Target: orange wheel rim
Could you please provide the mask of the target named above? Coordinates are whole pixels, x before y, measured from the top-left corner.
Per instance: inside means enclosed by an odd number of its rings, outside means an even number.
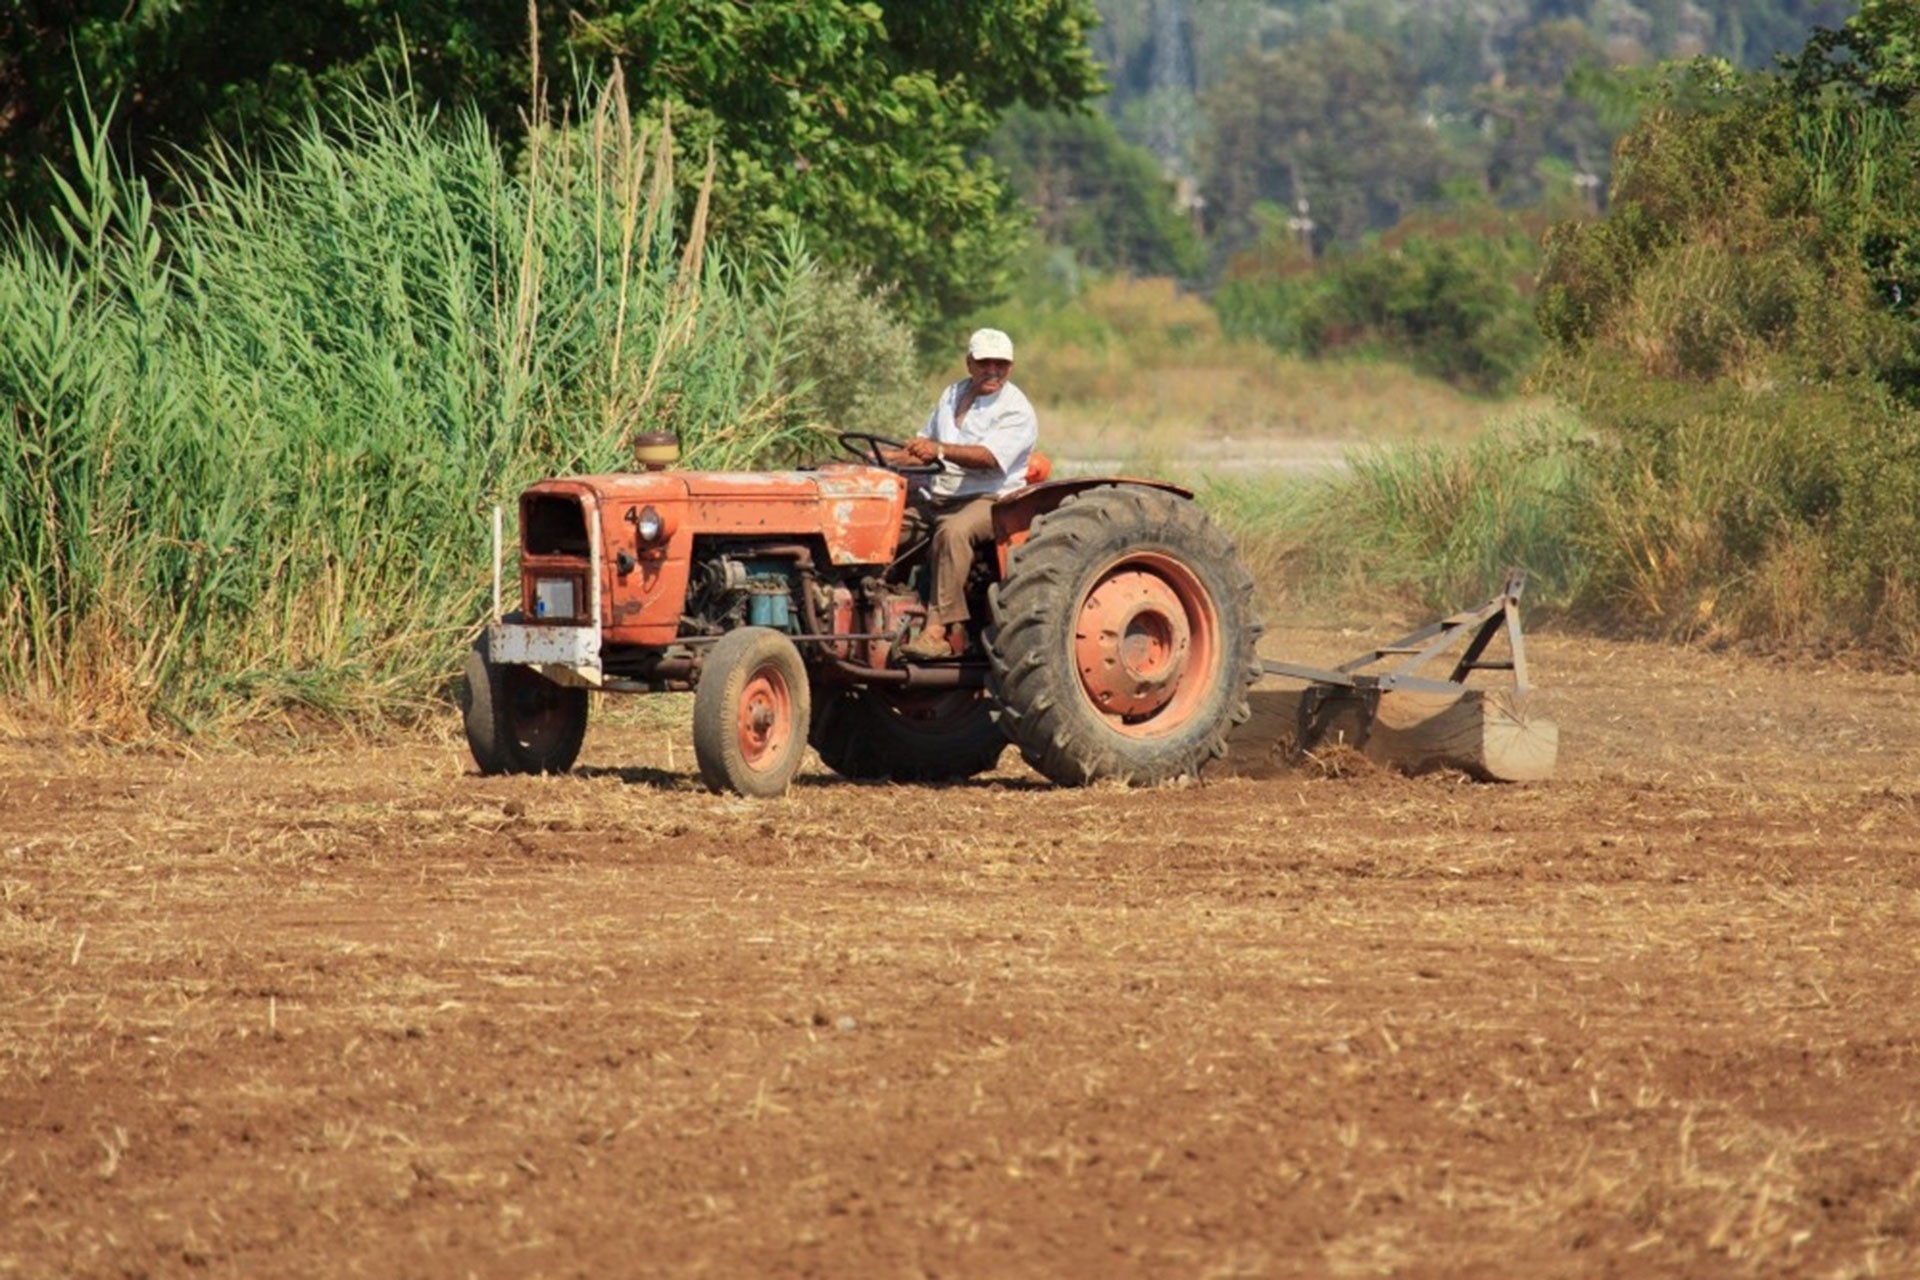
[[[1074,623],[1073,655],[1082,691],[1111,728],[1130,736],[1150,737],[1179,731],[1195,717],[1213,685],[1221,648],[1219,619],[1211,597],[1196,575],[1178,560],[1152,552],[1125,557],[1101,572],[1083,598]]]
[[[770,769],[780,760],[795,731],[792,692],[783,675],[771,668],[762,668],[750,674],[738,703],[737,740],[741,756],[748,767],[758,771]]]

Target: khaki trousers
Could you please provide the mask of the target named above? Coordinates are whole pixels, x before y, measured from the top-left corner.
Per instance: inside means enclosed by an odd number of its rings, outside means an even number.
[[[970,616],[964,591],[976,549],[994,540],[991,515],[995,499],[992,495],[944,499],[920,498],[909,507],[903,529],[903,537],[908,543],[930,533],[929,557],[931,612],[943,624],[965,623]]]

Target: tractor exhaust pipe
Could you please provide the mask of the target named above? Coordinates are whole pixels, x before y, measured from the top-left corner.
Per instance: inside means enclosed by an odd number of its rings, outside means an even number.
[[[834,658],[831,662],[831,669],[857,682],[869,684],[882,684],[914,689],[941,690],[985,687],[988,681],[985,664],[971,663],[951,665],[916,665],[905,668],[877,668]]]

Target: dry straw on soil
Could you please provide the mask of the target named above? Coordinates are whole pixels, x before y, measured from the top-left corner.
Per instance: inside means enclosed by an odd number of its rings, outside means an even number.
[[[1156,790],[1052,791],[1018,768],[957,788],[855,786],[808,774],[785,800],[754,804],[699,791],[670,713],[602,721],[575,776],[479,780],[452,742],[199,761],[6,746],[0,809],[0,1274],[612,1273],[641,1257],[665,1273],[1063,1275],[1098,1266],[1140,1275],[1894,1275],[1920,1266],[1916,1038],[1905,1012],[1919,937],[1913,677],[1788,671],[1725,659],[1535,636],[1532,655],[1565,731],[1561,778],[1529,789],[1320,771]],[[1352,636],[1277,633],[1276,652],[1314,663],[1352,648]]]

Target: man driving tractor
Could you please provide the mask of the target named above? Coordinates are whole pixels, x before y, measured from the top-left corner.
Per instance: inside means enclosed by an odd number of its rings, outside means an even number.
[[[889,461],[935,466],[939,469],[914,485],[902,545],[928,535],[929,600],[925,626],[898,650],[904,657],[919,660],[950,658],[967,644],[962,628],[970,616],[964,590],[975,550],[993,541],[992,510],[994,499],[1022,488],[1038,431],[1037,415],[1025,394],[1008,380],[1013,363],[1013,345],[1006,332],[985,327],[970,335],[966,360],[968,376],[946,387],[917,436],[890,454]]]
[[[1179,487],[1155,481],[1093,476],[1045,481],[1033,406],[1008,380],[1014,351],[1006,334],[987,328],[970,337],[967,377],[947,387],[915,440],[904,442],[848,431],[836,437],[853,461],[767,472],[686,471],[646,458],[642,470],[546,478],[520,492],[514,606],[504,594],[468,654],[461,712],[474,759],[484,773],[556,773],[572,768],[586,735],[590,693],[693,692],[693,749],[703,782],[714,790],[762,798],[784,793],[809,749],[840,776],[923,782],[976,776],[993,768],[1010,743],[1039,774],[1061,785],[1187,777],[1226,752],[1228,732],[1249,715],[1248,687],[1261,677],[1252,580],[1229,539]],[[910,495],[914,518],[929,537],[931,584],[900,531]],[[898,659],[903,631],[927,658]]]

